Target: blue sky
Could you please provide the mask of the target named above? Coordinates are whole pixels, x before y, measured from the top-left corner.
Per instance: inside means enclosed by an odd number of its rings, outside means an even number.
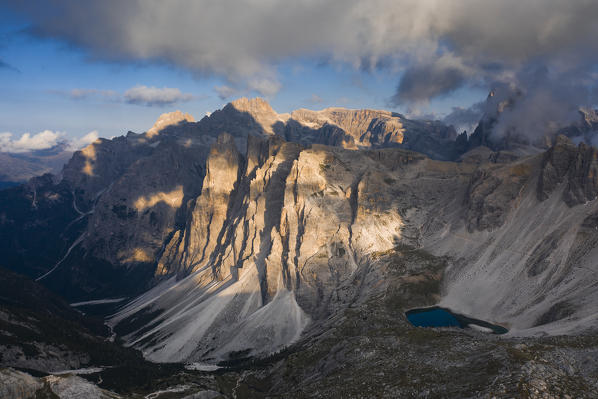
[[[300,108],[322,109],[329,106],[388,109],[414,117],[442,117],[453,112],[449,120],[471,125],[481,117],[480,103],[495,86],[515,87],[529,99],[521,102],[526,108],[515,114],[544,119],[562,109],[569,112],[557,112],[560,120],[526,120],[529,129],[567,124],[579,106],[595,106],[598,57],[598,2],[573,0],[564,6],[562,0],[504,0],[500,2],[416,0],[298,0],[292,3],[285,0],[144,0],[83,2],[70,0],[31,0],[20,2],[0,0],[0,145],[16,140],[23,134],[50,131],[75,140],[93,131],[104,137],[148,130],[161,113],[179,109],[199,118],[238,97],[264,96],[278,113]],[[513,117],[509,123],[521,123]]]
[[[0,69],[0,132],[10,132],[17,136],[27,132],[34,134],[46,130],[66,133],[67,137],[80,137],[95,130],[104,138],[124,134],[129,130],[140,132],[148,129],[161,113],[179,109],[191,113],[197,120],[238,96],[262,96],[256,90],[239,90],[228,98],[220,98],[216,89],[229,84],[222,77],[197,74],[191,70],[163,62],[137,61],[106,61],[93,56],[85,49],[59,39],[38,37],[28,32],[31,24],[26,17],[5,7],[0,9],[0,60],[9,66]],[[388,109],[405,113],[415,111],[407,106],[392,106],[389,101],[396,89],[401,71],[375,70],[366,71],[344,63],[325,63],[315,59],[299,58],[286,60],[276,65],[280,88],[279,92],[265,97],[277,112],[288,112],[298,108],[320,109],[331,106]],[[176,88],[193,96],[193,100],[148,106],[123,102],[122,93],[137,85],[160,88]],[[445,114],[455,105],[467,106],[487,95],[485,89],[465,89],[451,95],[436,99],[426,106],[418,108],[418,112]],[[95,94],[74,98],[71,94],[72,90],[115,92],[110,95]]]

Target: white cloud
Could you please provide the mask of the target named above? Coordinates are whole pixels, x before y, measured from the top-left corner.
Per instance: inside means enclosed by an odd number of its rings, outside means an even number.
[[[75,151],[79,150],[96,141],[99,137],[98,131],[94,130],[85,135],[84,136],[70,141],[68,148],[71,151]]]
[[[60,132],[54,132],[49,130],[45,130],[36,134],[26,133],[22,134],[18,139],[13,139],[13,134],[9,132],[0,133],[0,152],[4,152],[19,153],[52,148],[60,143],[64,137],[64,133]]]
[[[183,93],[177,88],[171,88],[163,87],[165,88],[150,87],[142,85],[138,85],[127,90],[124,94],[125,101],[131,104],[136,104],[150,106],[160,106],[189,101],[193,99],[192,95],[187,93]]]
[[[76,151],[86,146],[99,138],[98,131],[95,130],[79,138],[72,139],[68,138],[64,132],[56,132],[49,130],[45,130],[35,134],[25,133],[16,139],[14,134],[10,132],[6,132],[0,133],[0,152],[17,153],[24,153],[34,151],[50,149],[59,145],[69,151]]]

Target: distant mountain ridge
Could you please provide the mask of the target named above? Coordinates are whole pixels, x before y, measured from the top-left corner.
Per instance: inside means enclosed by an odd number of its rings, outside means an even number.
[[[0,152],[0,184],[5,183],[11,183],[16,184],[23,183],[35,176],[40,176],[46,173],[59,174],[62,168],[68,161],[72,157],[73,151],[69,150],[66,144],[64,143],[48,149],[19,153],[14,153]]]

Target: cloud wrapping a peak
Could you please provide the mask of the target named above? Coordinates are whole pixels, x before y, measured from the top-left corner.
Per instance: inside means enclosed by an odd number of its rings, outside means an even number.
[[[193,96],[187,93],[183,93],[177,88],[171,88],[163,87],[165,88],[148,87],[143,85],[139,85],[127,90],[124,94],[124,98],[127,103],[151,106],[161,106],[173,104],[181,102],[186,102],[192,100]]]
[[[573,77],[562,73],[554,73],[543,67],[520,72],[516,78],[517,84],[503,85],[495,94],[492,103],[496,104],[502,101],[509,101],[510,105],[504,108],[502,113],[498,114],[498,120],[493,130],[493,136],[500,137],[516,134],[525,136],[534,141],[546,136],[555,134],[559,129],[580,121],[580,106],[595,103],[591,92],[576,73]]]

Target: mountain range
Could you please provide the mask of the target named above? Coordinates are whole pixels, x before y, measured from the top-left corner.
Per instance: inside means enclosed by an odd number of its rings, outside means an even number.
[[[27,370],[5,369],[0,379],[56,393],[55,368],[105,367],[120,356],[131,369],[138,368],[162,381],[155,386],[117,379],[109,367],[70,382],[103,395],[141,395],[161,390],[199,397],[339,397],[377,396],[406,397],[427,392],[427,397],[511,397],[519,394],[588,397],[598,390],[598,262],[598,150],[590,144],[598,124],[595,111],[582,111],[578,123],[535,141],[521,136],[496,136],[493,128],[507,104],[495,104],[489,95],[491,107],[470,136],[438,121],[413,120],[389,111],[331,108],[278,114],[262,99],[238,99],[198,121],[179,111],[162,115],[148,132],[98,140],[73,155],[59,174],[33,177],[27,183],[0,191],[0,222],[1,274],[24,282],[24,291],[42,292],[60,304],[48,311],[76,325],[77,335],[106,346],[109,356],[88,355],[77,337],[60,344],[61,352],[37,334],[19,340],[19,324],[34,331],[57,328],[36,315],[29,322],[18,319],[12,304],[0,302],[3,366]],[[509,332],[499,337],[473,325],[464,330],[416,328],[409,323],[405,311],[434,306],[500,326]],[[43,312],[44,305],[24,303],[18,306]],[[108,333],[96,319],[86,317],[94,313],[105,318]],[[31,369],[51,376],[27,376]],[[114,333],[120,346],[106,338]],[[72,308],[89,314],[84,318]]]

